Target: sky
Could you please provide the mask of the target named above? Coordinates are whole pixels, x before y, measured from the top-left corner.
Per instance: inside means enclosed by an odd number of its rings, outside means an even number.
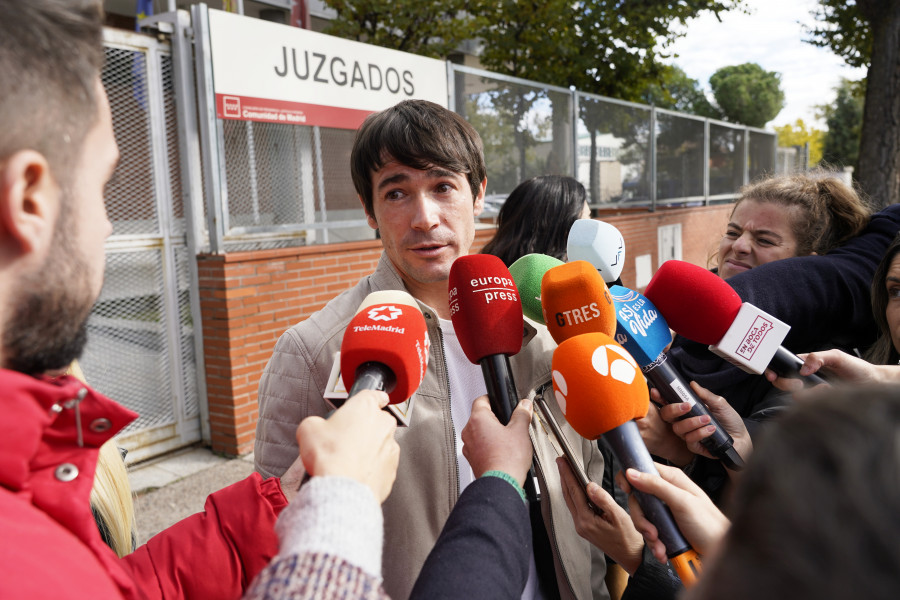
[[[807,36],[801,24],[812,25],[816,22],[810,13],[818,4],[816,0],[746,0],[750,15],[732,11],[720,14],[721,24],[712,13],[689,22],[685,35],[667,49],[679,55],[666,61],[678,66],[709,92],[708,78],[721,67],[751,62],[755,62],[766,70],[780,73],[782,88],[785,94],[785,107],[766,127],[770,129],[776,125],[792,124],[799,118],[819,129],[826,129],[824,121],[815,119],[815,105],[831,103],[835,96],[834,88],[839,85],[841,77],[856,80],[865,77],[865,69],[853,69],[844,65],[842,59],[826,48],[819,48],[803,41]]]

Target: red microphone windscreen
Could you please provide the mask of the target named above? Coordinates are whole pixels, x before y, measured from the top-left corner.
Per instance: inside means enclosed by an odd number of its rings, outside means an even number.
[[[392,390],[387,390],[390,404],[400,403],[411,397],[423,380],[427,366],[430,345],[424,318],[414,300],[412,307],[406,299],[410,295],[396,290],[397,301],[391,302],[382,297],[382,303],[367,305],[355,315],[348,325],[342,341],[340,357],[341,376],[346,389],[350,390],[354,382],[357,368],[363,363],[374,362],[386,365],[396,376],[396,384]]]
[[[567,339],[584,333],[599,332],[611,335],[615,334],[617,322],[614,303],[606,284],[597,269],[586,261],[578,260],[551,268],[544,273],[541,284],[541,301],[546,326],[556,342],[561,343]]]
[[[649,392],[646,381],[637,363],[625,349],[604,333],[587,333],[564,340],[555,350],[552,361],[552,382],[557,402],[568,423],[584,438],[592,440],[630,420],[644,417],[649,407]]]
[[[711,271],[685,261],[669,260],[662,264],[646,287],[644,294],[660,311],[671,328],[684,337],[703,344],[714,345],[720,341],[736,318],[743,302],[737,293],[723,280]]]
[[[521,349],[524,327],[524,321],[521,303],[514,280],[503,261],[494,255],[479,254],[458,257],[452,265],[449,276],[449,297],[451,318],[456,335],[465,354],[470,361],[477,364],[484,357],[495,355],[515,355]]]

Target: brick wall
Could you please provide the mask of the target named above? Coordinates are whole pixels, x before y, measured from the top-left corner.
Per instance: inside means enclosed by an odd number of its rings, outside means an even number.
[[[362,242],[201,256],[198,260],[207,390],[213,451],[233,455],[252,452],[257,416],[257,392],[259,379],[280,334],[325,305],[329,300],[373,270],[381,253],[380,240]],[[715,206],[628,214],[604,215],[600,218],[618,227],[626,240],[626,263],[622,276],[624,285],[633,287],[635,275],[634,257],[650,253],[654,270],[657,266],[657,226],[682,223],[683,259],[704,266],[708,256],[722,234],[731,206]],[[476,235],[473,251],[477,251],[493,236],[493,230],[479,230]]]

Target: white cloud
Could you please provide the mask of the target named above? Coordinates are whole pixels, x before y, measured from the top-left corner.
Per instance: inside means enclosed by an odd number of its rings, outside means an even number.
[[[721,13],[721,23],[711,13],[689,22],[685,35],[665,51],[679,55],[667,60],[683,69],[689,77],[698,80],[704,89],[709,90],[708,79],[720,67],[755,61],[766,70],[780,73],[785,97],[785,107],[768,126],[794,123],[798,118],[824,129],[824,123],[815,119],[816,105],[830,103],[834,98],[834,90],[841,78],[858,79],[865,77],[865,70],[848,68],[842,60],[828,49],[817,47],[803,41],[809,37],[802,25],[812,26],[815,22],[811,13],[819,3],[815,0],[747,0],[750,15],[733,11]]]

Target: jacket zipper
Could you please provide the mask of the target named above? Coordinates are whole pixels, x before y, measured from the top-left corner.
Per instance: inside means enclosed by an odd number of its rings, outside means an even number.
[[[437,330],[441,356],[444,366],[444,374],[443,378],[447,391],[447,402],[442,408],[444,415],[444,422],[449,423],[450,435],[450,444],[453,451],[451,455],[454,466],[455,478],[451,487],[456,489],[456,497],[452,502],[450,508],[451,512],[460,495],[459,482],[459,467],[455,442],[455,426],[452,419],[451,405],[451,391],[447,367],[447,363],[443,341],[443,334],[439,324],[436,324],[435,329]],[[434,319],[428,315],[430,320]]]

